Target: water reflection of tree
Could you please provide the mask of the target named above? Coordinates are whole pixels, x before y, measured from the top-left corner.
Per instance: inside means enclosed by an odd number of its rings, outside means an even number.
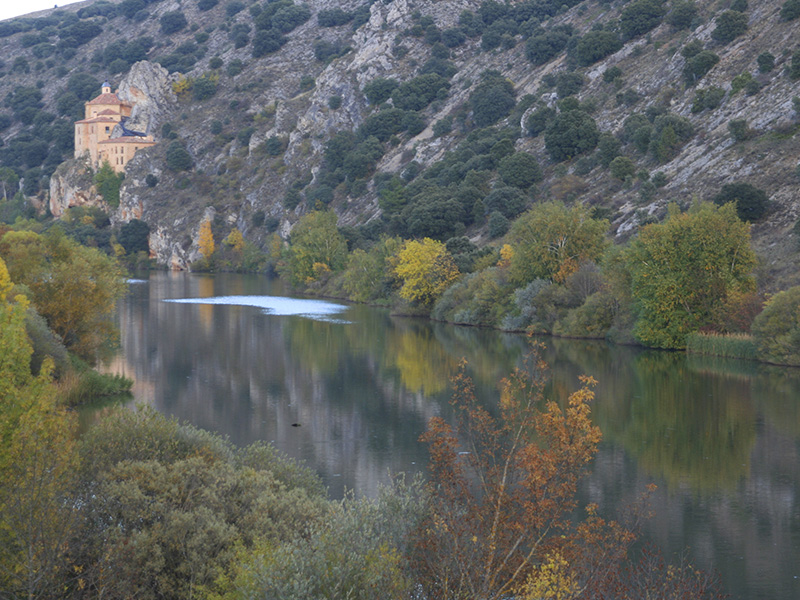
[[[636,360],[634,373],[637,396],[633,398],[628,420],[623,423],[610,423],[606,430],[609,436],[614,436],[632,453],[647,470],[664,478],[669,484],[688,483],[695,489],[729,488],[749,473],[750,455],[756,438],[754,408],[750,400],[750,385],[724,377],[692,373],[683,354],[659,352],[643,352]]]

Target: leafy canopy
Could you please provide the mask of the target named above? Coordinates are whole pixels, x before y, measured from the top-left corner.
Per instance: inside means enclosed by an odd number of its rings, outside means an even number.
[[[729,294],[750,291],[754,285],[751,273],[756,263],[756,258],[750,246],[749,226],[738,218],[734,205],[728,204],[718,208],[704,202],[687,213],[679,213],[673,208],[666,222],[645,226],[628,249],[627,263],[631,278],[631,289],[638,313],[633,335],[647,346],[665,348],[684,348],[687,334],[704,328],[715,328],[723,317],[723,307]]]

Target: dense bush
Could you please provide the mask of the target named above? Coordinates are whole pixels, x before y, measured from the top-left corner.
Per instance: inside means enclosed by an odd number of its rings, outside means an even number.
[[[727,10],[720,14],[716,19],[716,26],[711,35],[713,39],[721,43],[728,43],[746,32],[748,25],[748,17],[744,13],[732,10]]]
[[[590,31],[579,40],[572,51],[572,56],[579,65],[584,66],[588,66],[597,62],[619,50],[622,46],[622,42],[617,34],[611,31],[601,30]]]
[[[426,108],[431,102],[442,94],[445,94],[450,85],[446,79],[434,73],[429,73],[420,75],[409,81],[399,84],[392,92],[391,97],[394,104],[398,109],[417,111]]]
[[[678,0],[672,3],[671,10],[667,17],[667,23],[678,30],[690,28],[698,14],[697,6],[693,0]]]
[[[775,65],[775,56],[769,52],[764,52],[757,57],[757,61],[759,72],[764,73],[770,72],[774,69]],[[800,5],[800,0],[798,0],[798,5]]]
[[[728,127],[729,131],[733,139],[738,142],[746,141],[748,139],[752,136],[752,131],[748,126],[747,119],[729,120]]]
[[[559,98],[562,99],[578,93],[583,85],[585,81],[583,76],[576,72],[566,72],[558,74],[556,82],[556,90]]]
[[[781,20],[786,21],[790,21],[795,19],[800,16],[800,0],[787,0],[783,6],[781,10],[780,15]]]
[[[280,34],[276,29],[259,30],[254,37],[252,44],[252,54],[254,58],[259,58],[271,53],[275,52],[288,42],[288,38]]]
[[[198,0],[197,4],[199,11],[207,11],[217,6],[220,0]]]
[[[547,30],[539,28],[527,39],[525,50],[526,56],[530,62],[536,65],[540,65],[544,64],[558,55],[565,50],[570,40],[572,33],[572,29],[568,26],[558,26]]]
[[[693,126],[687,118],[668,113],[660,115],[655,118],[650,136],[649,150],[659,162],[665,162],[675,157],[680,149],[694,134]]]
[[[491,70],[482,73],[480,82],[470,95],[470,105],[473,111],[473,118],[477,126],[482,127],[494,124],[501,119],[507,117],[516,104],[513,84],[506,78],[496,71]]]
[[[140,251],[149,252],[149,244],[148,240],[150,231],[149,225],[144,221],[137,219],[134,219],[122,225],[119,232],[118,240],[125,250],[127,254],[134,254]]]
[[[545,131],[545,146],[552,160],[559,162],[569,159],[592,150],[598,145],[599,131],[593,118],[582,110],[569,110],[558,114]]]
[[[498,173],[505,184],[511,186],[523,189],[526,189],[535,183],[541,180],[543,175],[538,163],[532,155],[525,152],[517,152],[501,159],[498,168]]]
[[[192,158],[182,143],[177,140],[173,140],[168,147],[166,151],[166,164],[169,169],[173,171],[185,171],[191,169],[193,162]]]
[[[707,50],[702,50],[687,59],[684,67],[683,74],[688,85],[692,85],[704,77],[720,60],[719,56],[712,52]]]
[[[768,301],[763,310],[755,319],[752,326],[752,332],[758,348],[760,359],[779,364],[800,366],[800,286],[796,286],[776,294]]]
[[[494,212],[498,212],[508,219],[514,219],[525,210],[527,199],[523,193],[516,187],[501,187],[494,190],[487,196],[483,200],[483,205],[486,212],[490,214]]]
[[[698,89],[697,88],[691,109],[691,113],[697,113],[707,109],[716,109],[720,104],[726,93],[724,89],[716,86],[712,86],[708,88]]]
[[[271,23],[272,27],[281,33],[287,34],[297,27],[310,19],[311,15],[310,9],[306,4],[297,5],[291,4],[278,9],[271,18]]]
[[[320,27],[332,27],[344,25],[352,21],[353,19],[353,13],[344,11],[339,8],[335,8],[331,9],[323,9],[318,14],[318,23]]]
[[[609,168],[612,176],[620,180],[625,180],[633,177],[636,172],[636,167],[634,162],[630,158],[623,156],[619,156],[610,161]]]
[[[170,35],[184,29],[188,24],[185,15],[180,11],[172,11],[164,14],[160,19],[161,32],[165,35]]]
[[[719,193],[712,198],[713,202],[718,205],[735,202],[737,214],[741,220],[749,222],[755,222],[759,220],[766,214],[768,207],[769,199],[766,192],[748,183],[734,183],[723,185]]]
[[[376,78],[365,85],[363,91],[369,103],[376,106],[381,104],[390,98],[394,89],[398,87],[399,83],[395,79],[387,78]]]
[[[541,107],[530,114],[525,123],[528,134],[536,138],[540,133],[544,132],[549,124],[556,116],[556,110],[549,107]]]
[[[659,0],[635,0],[623,9],[620,16],[620,28],[623,38],[630,39],[644,34],[652,30],[660,24],[666,12],[666,4]]]

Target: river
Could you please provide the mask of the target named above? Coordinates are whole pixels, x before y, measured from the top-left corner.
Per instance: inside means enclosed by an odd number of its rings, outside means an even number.
[[[479,395],[488,404],[496,402],[499,381],[520,361],[528,346],[524,336],[391,316],[387,310],[335,302],[298,303],[278,299],[286,295],[279,282],[260,276],[226,274],[212,275],[155,272],[130,283],[130,291],[118,310],[122,349],[104,368],[133,377],[135,401],[229,437],[238,446],[264,439],[316,469],[335,498],[348,489],[371,495],[393,472],[424,472],[428,452],[417,440],[432,415],[450,418],[448,381],[462,358],[466,358]],[[599,381],[592,415],[605,435],[594,465],[581,490],[582,501],[596,502],[607,517],[634,501],[651,482],[659,486],[652,499],[654,517],[644,526],[644,538],[657,544],[670,557],[686,549],[694,565],[719,571],[731,598],[789,600],[800,598],[800,370],[611,345],[596,341],[544,339],[552,376],[547,393],[560,400],[579,387],[578,375],[589,374]],[[84,413],[85,420],[97,419],[97,411]]]

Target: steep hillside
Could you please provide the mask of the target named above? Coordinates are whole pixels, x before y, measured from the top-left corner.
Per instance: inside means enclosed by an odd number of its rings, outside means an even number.
[[[140,217],[152,227],[151,246],[161,263],[183,268],[196,258],[200,222],[210,218],[218,240],[235,227],[259,245],[276,229],[285,237],[298,217],[316,206],[330,205],[355,239],[370,239],[383,232],[443,239],[466,233],[474,242],[489,243],[524,207],[546,197],[587,204],[611,220],[616,236],[629,237],[640,224],[662,217],[669,201],[687,205],[696,197],[710,200],[722,191],[737,197],[763,190],[769,201],[754,196],[753,237],[762,260],[761,284],[765,290],[799,283],[796,186],[800,183],[800,100],[800,53],[797,45],[800,8],[796,0],[663,2],[535,1],[502,3],[461,0],[400,0],[372,3],[311,0],[307,3],[198,0],[99,0],[0,23],[0,49],[3,55],[0,159],[4,183],[19,178],[26,196],[42,204],[64,201],[76,168],[67,164],[50,180],[58,164],[72,156],[71,121],[81,115],[82,102],[97,94],[102,80],[151,102],[141,121],[159,142],[129,164],[114,222]],[[744,182],[753,188],[722,188]]]

